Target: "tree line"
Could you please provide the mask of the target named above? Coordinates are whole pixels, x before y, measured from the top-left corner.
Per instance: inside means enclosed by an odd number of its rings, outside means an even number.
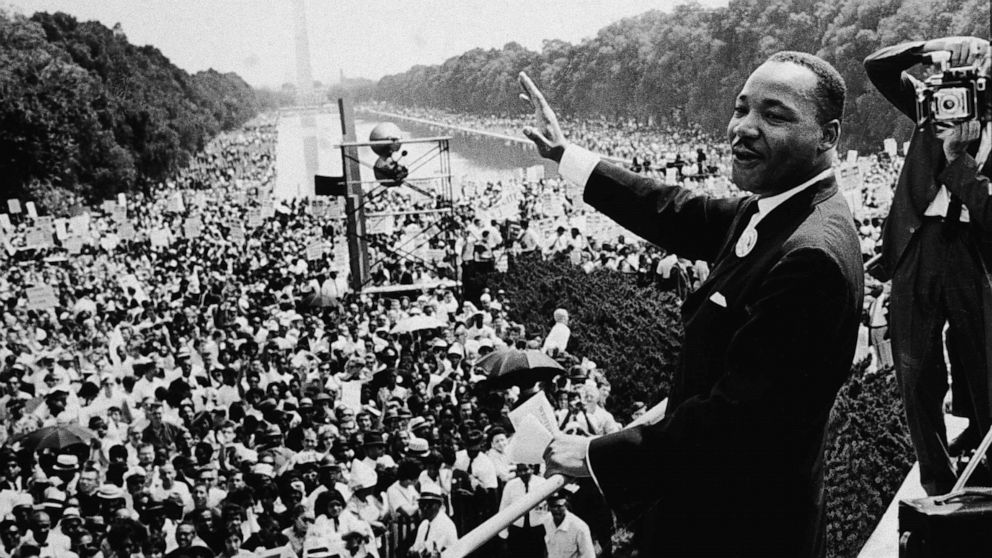
[[[880,148],[885,137],[907,140],[913,124],[898,115],[872,87],[863,72],[862,60],[876,49],[903,41],[954,35],[989,37],[989,0],[732,0],[726,8],[706,9],[694,3],[680,5],[670,12],[652,11],[605,26],[593,37],[574,44],[558,40],[545,41],[541,52],[531,51],[512,41],[500,49],[474,49],[434,66],[416,66],[401,74],[383,77],[369,94],[371,98],[407,105],[495,115],[523,114],[528,108],[518,100],[517,72],[525,71],[533,77],[554,108],[568,117],[634,118],[642,122],[680,126],[696,125],[713,134],[723,134],[732,109],[732,100],[750,72],[772,53],[786,49],[815,53],[836,65],[848,85],[844,148]]]
[[[258,112],[255,93],[238,75],[207,70],[191,75],[171,63],[156,47],[131,45],[118,25],[113,30],[95,21],[82,22],[64,13],[37,13],[32,16],[0,11],[0,186],[6,197],[42,198],[68,192],[91,201],[107,198],[118,192],[147,189],[168,176],[221,131],[237,128]]]

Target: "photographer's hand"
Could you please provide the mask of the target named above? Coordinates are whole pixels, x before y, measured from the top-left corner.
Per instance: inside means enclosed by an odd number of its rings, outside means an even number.
[[[555,114],[548,104],[542,93],[538,90],[532,80],[522,71],[519,75],[519,81],[525,93],[520,94],[521,99],[531,103],[534,109],[536,128],[528,126],[524,128],[523,132],[537,147],[539,154],[545,158],[560,162],[567,142],[565,140]]]
[[[927,41],[922,48],[924,53],[930,53],[944,51],[950,52],[949,67],[957,67],[974,65],[985,56],[989,48],[989,41],[980,38],[965,36],[955,36]]]
[[[938,129],[937,133],[937,137],[943,141],[943,150],[948,163],[949,164],[965,153],[970,144],[979,139],[982,127],[981,123],[976,120],[962,123],[950,127]]]

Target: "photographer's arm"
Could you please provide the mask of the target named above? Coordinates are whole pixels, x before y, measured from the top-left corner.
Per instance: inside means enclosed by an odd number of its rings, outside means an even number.
[[[916,122],[916,107],[915,86],[918,81],[905,71],[921,62],[924,55],[939,52],[949,52],[948,64],[952,67],[968,66],[977,62],[987,51],[988,41],[974,37],[958,36],[930,40],[909,42],[883,48],[868,56],[864,62],[867,75],[877,89],[897,108]]]
[[[915,122],[916,118],[915,84],[918,81],[905,71],[919,63],[927,43],[923,41],[915,41],[883,48],[868,56],[864,61],[865,70],[870,80],[877,90],[893,105]]]
[[[948,163],[937,179],[961,200],[968,209],[970,221],[979,225],[985,230],[992,230],[992,191],[988,177],[982,174],[978,163],[967,151],[967,147],[980,138],[982,125],[977,120],[957,125],[939,134],[944,143],[944,150]]]

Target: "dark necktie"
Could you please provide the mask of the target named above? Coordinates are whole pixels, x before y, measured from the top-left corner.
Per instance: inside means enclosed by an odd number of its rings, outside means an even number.
[[[530,528],[531,526],[529,518],[531,513],[529,511],[524,514],[524,528]],[[524,481],[525,494],[529,493],[529,481]]]

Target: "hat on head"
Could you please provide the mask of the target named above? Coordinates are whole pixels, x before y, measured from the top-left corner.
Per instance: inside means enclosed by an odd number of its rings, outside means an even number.
[[[75,507],[67,507],[63,512],[62,517],[62,521],[70,519],[76,519],[82,522],[82,520],[79,508]]]
[[[115,500],[124,498],[124,493],[122,488],[112,484],[102,484],[96,494],[97,497],[104,500]]]
[[[272,464],[266,463],[256,463],[252,469],[252,473],[258,475],[270,478],[273,478],[275,475],[275,470]]]
[[[431,486],[426,486],[421,491],[419,497],[419,501],[425,503],[433,502],[441,504],[444,504],[444,499],[441,493],[435,488]]]
[[[409,430],[413,432],[419,429],[428,427],[429,425],[425,417],[420,416],[416,416],[411,419],[409,425]]]
[[[56,461],[53,467],[53,471],[76,471],[79,466],[79,457],[73,454],[60,454],[56,457]]]
[[[425,439],[417,437],[410,437],[407,448],[409,455],[416,457],[426,457],[430,452],[430,447],[429,442]]]
[[[191,350],[187,347],[183,346],[177,351],[176,355],[176,359],[187,359],[191,358]]]

